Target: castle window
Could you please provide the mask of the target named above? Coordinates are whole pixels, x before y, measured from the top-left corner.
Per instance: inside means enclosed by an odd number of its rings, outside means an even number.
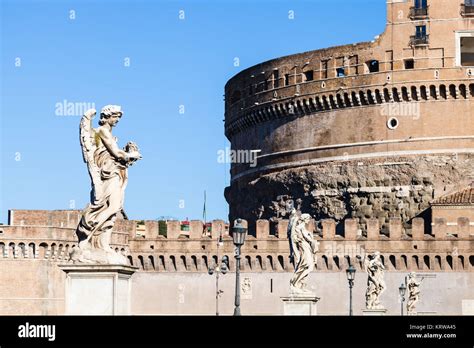
[[[414,69],[414,64],[415,66],[414,59],[408,59],[404,61],[405,69]]]
[[[416,26],[416,36],[417,38],[421,38],[426,37],[426,25],[419,25],[421,26]]]
[[[429,35],[427,35],[427,32],[426,25],[418,25],[420,26],[416,26],[416,30],[415,35],[411,37],[410,41],[410,45],[413,46],[420,46],[427,45],[429,40]]]
[[[305,71],[304,74],[304,78],[305,80],[303,81],[310,81],[314,80],[314,75],[313,70],[308,70],[310,71]]]
[[[474,0],[466,0],[463,2],[465,3],[461,5],[461,14],[466,17],[469,17],[474,16]]]
[[[279,72],[278,70],[274,70],[273,73],[273,88],[278,88],[279,86]]]
[[[354,55],[349,58],[349,63],[351,71],[349,74],[351,75],[353,74],[358,75],[359,71],[359,69],[358,65],[359,59],[358,55]]]
[[[410,10],[410,17],[411,19],[415,19],[426,18],[428,15],[428,7],[427,0],[414,0],[414,5]]]
[[[289,84],[289,77],[290,75],[289,74],[285,74],[285,86],[288,86]]]
[[[321,62],[321,74],[322,74],[321,78],[323,79],[327,79],[328,77],[328,70],[329,62],[328,60],[324,60],[322,61]]]
[[[379,72],[379,61],[377,60],[371,60],[366,63],[369,71],[371,73]]]
[[[336,71],[336,76],[339,77],[344,77],[346,76],[345,69],[341,67],[342,68],[337,68]]]
[[[474,37],[461,37],[460,39],[461,53],[461,66],[474,66]]]
[[[427,4],[427,0],[415,0],[415,8],[422,9],[426,9],[428,7]]]

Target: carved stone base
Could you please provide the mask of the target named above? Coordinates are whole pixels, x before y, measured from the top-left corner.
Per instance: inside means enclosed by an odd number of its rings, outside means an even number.
[[[107,251],[100,249],[82,249],[78,247],[74,247],[69,254],[70,260],[75,264],[101,264],[108,265],[112,264],[117,265],[129,265],[127,258],[123,255],[114,251],[114,250]]]
[[[294,316],[312,316],[317,315],[317,308],[316,304],[321,298],[314,296],[314,294],[291,294],[287,297],[281,297],[283,304],[283,315]]]
[[[361,312],[363,312],[363,316],[382,316],[386,315],[387,310],[385,309],[365,309]]]
[[[130,314],[131,287],[131,277],[138,268],[134,267],[121,265],[98,265],[84,264],[76,265],[67,264],[58,266],[67,274],[66,278],[65,301],[65,315],[126,315]]]
[[[407,315],[416,316],[436,316],[439,314],[435,311],[420,311],[418,312],[410,313]]]

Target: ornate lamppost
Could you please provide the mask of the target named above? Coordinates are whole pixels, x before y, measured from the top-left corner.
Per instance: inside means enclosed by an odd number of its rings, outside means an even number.
[[[234,316],[241,316],[240,307],[240,267],[241,251],[241,247],[244,243],[247,232],[247,229],[243,223],[243,219],[237,219],[234,223],[232,230],[232,235],[234,244],[236,248],[235,250],[236,266],[236,276],[235,299],[235,303]]]
[[[406,289],[407,289],[404,283],[402,283],[399,288],[400,301],[401,305],[401,316],[403,316],[403,308],[405,300]]]
[[[219,250],[222,245],[223,247],[222,226],[219,226],[219,236],[217,239],[217,245],[216,243],[217,251],[217,259],[215,260],[213,265],[209,267],[208,272],[210,276],[216,272],[216,316],[219,316],[219,299],[223,291],[219,289],[219,278],[220,274],[224,275],[228,272],[229,268],[229,260],[227,256],[223,256],[221,262],[220,266],[217,264],[219,259]]]
[[[346,274],[349,285],[350,294],[349,311],[349,316],[351,316],[353,315],[352,296],[352,291],[355,277],[356,269],[350,264],[348,269],[346,270]]]
[[[209,267],[208,271],[209,275],[213,275],[215,271],[216,275],[216,316],[219,316],[219,298],[223,292],[224,291],[219,289],[219,278],[220,274],[221,274],[225,275],[228,271],[229,267],[228,268],[229,261],[227,256],[223,256],[221,261],[221,265],[220,266],[214,262],[213,266]]]

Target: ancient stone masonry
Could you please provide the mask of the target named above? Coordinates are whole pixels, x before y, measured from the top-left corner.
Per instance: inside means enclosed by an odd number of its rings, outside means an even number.
[[[239,195],[246,195],[246,204],[234,207],[234,212],[243,216],[250,215],[259,218],[284,218],[288,216],[288,207],[294,205],[320,219],[329,218],[335,219],[342,229],[341,222],[347,218],[358,218],[362,231],[366,234],[367,219],[377,218],[382,226],[382,233],[386,233],[390,218],[398,217],[402,219],[404,229],[410,230],[412,219],[426,211],[435,195],[435,187],[439,187],[438,193],[455,187],[453,183],[460,182],[473,171],[474,156],[467,155],[463,161],[447,156],[436,158],[442,162],[435,166],[431,165],[435,159],[431,156],[411,158],[397,158],[395,162],[380,162],[376,160],[353,163],[336,162],[266,174],[242,187],[236,186]],[[251,210],[255,205],[259,208]],[[280,195],[281,191],[288,194]]]
[[[378,250],[387,271],[463,271],[474,272],[474,222],[466,218],[459,218],[462,224],[448,226],[446,220],[441,218],[427,228],[422,218],[413,219],[411,234],[405,234],[400,217],[390,219],[387,234],[381,234],[379,219],[373,218],[367,220],[367,234],[363,235],[357,219],[344,219],[342,234],[337,234],[335,219],[325,219],[320,222],[321,234],[316,231],[317,221],[311,220],[308,225],[319,245],[316,268],[316,272],[344,272],[350,261],[358,270],[363,271],[365,255]],[[218,253],[229,256],[231,272],[235,270],[232,239],[223,228],[224,220],[213,220],[210,236],[202,237],[203,221],[192,221],[190,231],[181,231],[180,222],[171,220],[166,223],[166,235],[159,234],[159,221],[145,221],[143,226],[137,221],[117,219],[112,239],[113,248],[127,255],[131,265],[137,266],[141,272],[206,272],[212,261],[217,261],[217,250],[216,241],[219,231],[224,231],[224,244]],[[71,227],[59,227],[63,222],[60,216],[66,221],[75,215],[76,223],[80,217],[80,211],[12,211],[10,216],[25,216],[22,225],[11,224],[0,227],[0,262],[9,260],[24,261],[45,261],[53,264],[67,262],[69,249],[77,243],[75,236],[75,223],[71,220]],[[242,250],[243,257],[242,272],[293,272],[293,267],[289,262],[289,252],[287,235],[288,219],[280,219],[276,223],[262,219],[255,222],[255,236],[249,236]],[[43,221],[51,221],[53,216],[57,218],[49,225],[43,225]],[[137,223],[142,233],[137,234]],[[33,220],[26,220],[27,216],[33,216]]]
[[[474,40],[474,31],[464,9],[464,1],[431,0],[423,16],[414,16],[413,2],[387,2],[387,25],[384,33],[369,42],[312,51],[274,59],[249,68],[234,76],[226,85],[225,131],[233,150],[259,151],[255,163],[233,163],[231,167],[231,185],[224,191],[230,206],[230,220],[240,217],[247,219],[252,230],[257,219],[277,220],[287,218],[291,205],[309,213],[318,221],[328,218],[335,219],[338,235],[342,232],[344,219],[356,218],[364,236],[368,233],[368,219],[378,219],[383,234],[387,234],[391,219],[400,217],[404,232],[410,234],[415,217],[423,217],[429,226],[429,203],[440,196],[459,190],[474,180],[474,122],[472,108],[474,93],[474,66],[465,60],[472,44],[461,40]],[[427,30],[423,35],[416,34],[418,26]]]

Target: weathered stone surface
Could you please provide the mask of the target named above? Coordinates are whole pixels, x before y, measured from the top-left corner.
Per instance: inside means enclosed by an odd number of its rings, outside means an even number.
[[[245,216],[250,221],[260,218],[287,218],[289,202],[299,199],[301,209],[307,211],[317,220],[332,218],[339,222],[348,218],[360,218],[360,226],[365,236],[367,219],[374,217],[380,220],[382,233],[387,233],[390,218],[401,218],[403,230],[410,228],[412,219],[423,214],[435,196],[443,194],[446,186],[456,187],[465,182],[469,174],[474,171],[474,155],[464,161],[443,167],[433,166],[432,161],[424,157],[413,159],[405,165],[389,166],[376,166],[377,161],[367,161],[365,166],[358,166],[350,162],[342,164],[347,169],[348,177],[340,175],[339,167],[335,167],[331,164],[323,164],[304,168],[284,170],[276,174],[267,174],[242,186],[238,185],[230,188],[226,191],[227,198],[231,200],[231,216]],[[399,185],[391,186],[365,186],[367,182],[379,177],[386,177],[379,183],[399,181]],[[424,181],[416,178],[419,170],[430,173],[433,179]],[[335,179],[346,184],[333,188]],[[361,188],[353,187],[353,183],[361,183]],[[305,194],[305,187],[310,187],[310,194]],[[247,204],[232,204],[244,200]]]

